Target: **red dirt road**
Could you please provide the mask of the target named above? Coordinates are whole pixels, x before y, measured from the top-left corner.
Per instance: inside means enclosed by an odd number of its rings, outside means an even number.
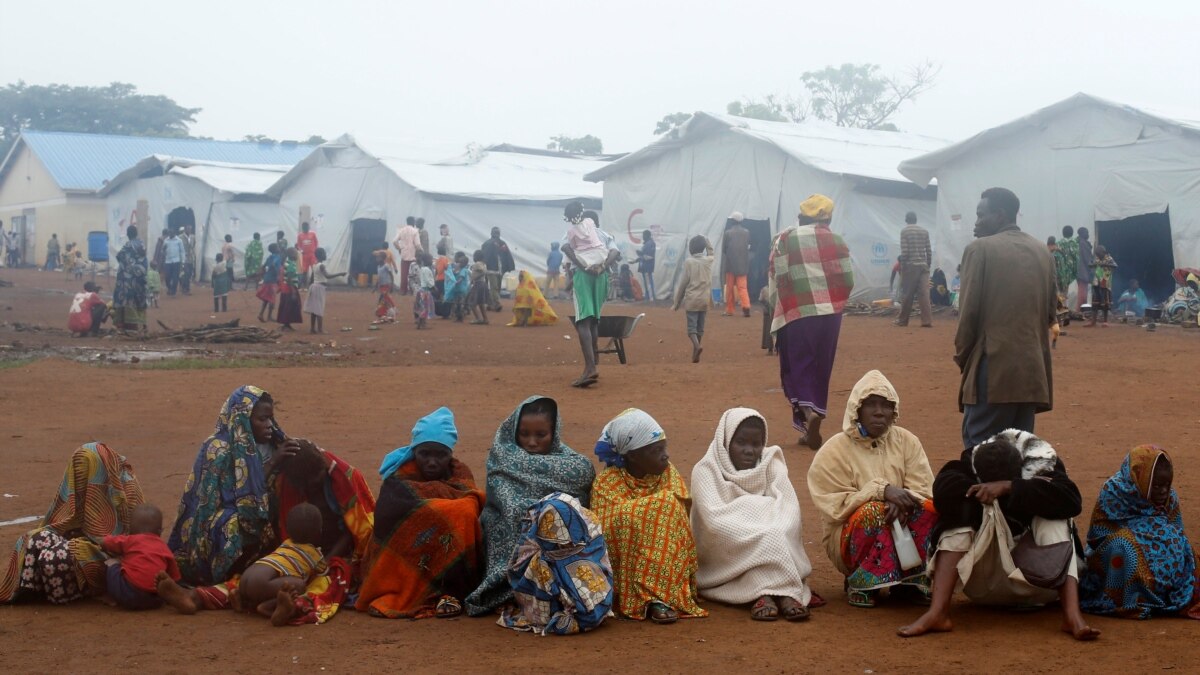
[[[188,471],[228,392],[244,383],[258,384],[276,396],[279,422],[290,435],[310,438],[364,470],[375,489],[382,454],[406,441],[414,419],[444,403],[456,411],[462,439],[455,453],[483,480],[484,460],[495,429],[517,403],[533,392],[553,396],[562,407],[565,442],[588,455],[605,421],[627,406],[641,406],[667,429],[673,462],[685,476],[706,449],[721,411],[738,404],[757,408],[768,418],[772,442],[784,445],[805,518],[805,540],[815,569],[810,581],[830,602],[804,624],[750,622],[747,610],[704,602],[712,617],[665,626],[613,620],[594,633],[566,638],[541,638],[502,630],[489,619],[389,621],[343,611],[325,626],[272,629],[266,621],[222,611],[181,617],[169,610],[129,613],[86,601],[63,607],[35,604],[0,607],[0,651],[6,663],[23,670],[192,672],[203,670],[275,672],[299,666],[309,671],[343,672],[400,668],[423,671],[494,672],[521,664],[553,671],[709,672],[722,670],[867,672],[1058,671],[1073,669],[1187,670],[1196,662],[1200,623],[1164,617],[1145,622],[1092,618],[1104,634],[1098,643],[1078,644],[1059,632],[1057,608],[1026,615],[956,604],[954,633],[911,640],[896,638],[892,631],[919,615],[921,608],[885,603],[871,611],[846,606],[840,579],[821,551],[819,523],[804,481],[812,452],[798,448],[779,387],[777,363],[758,349],[760,318],[709,316],[703,364],[691,365],[683,315],[662,307],[609,306],[610,314],[648,313],[629,344],[629,366],[604,357],[600,384],[585,392],[566,386],[580,372],[578,347],[569,325],[530,329],[457,325],[435,320],[430,330],[419,332],[408,321],[366,332],[373,300],[365,292],[330,293],[325,337],[287,336],[276,345],[212,347],[214,366],[234,355],[252,355],[254,367],[172,370],[139,365],[88,365],[55,357],[0,370],[0,521],[44,513],[71,451],[82,442],[101,439],[130,458],[148,499],[172,517]],[[1200,362],[1200,332],[1165,327],[1153,334],[1127,326],[1086,330],[1074,324],[1055,352],[1056,410],[1038,417],[1038,433],[1055,445],[1085,496],[1085,529],[1098,488],[1135,444],[1155,441],[1171,450],[1176,460],[1176,481],[1193,541],[1199,541],[1200,425],[1194,377]],[[895,328],[883,317],[846,317],[833,379],[828,430],[837,431],[850,387],[869,368],[880,368],[901,392],[901,424],[921,437],[935,471],[961,449],[956,397],[958,374],[951,360],[954,318],[941,315],[934,329]],[[120,339],[75,339],[54,331],[17,332],[13,321],[62,328],[73,284],[37,271],[2,272],[17,287],[0,290],[0,359],[63,352],[89,354],[140,345]],[[192,297],[167,300],[151,315],[174,327],[210,322],[211,296],[201,287]],[[229,301],[234,315],[253,322],[258,301],[239,290]],[[7,550],[27,525],[0,527],[0,550]]]

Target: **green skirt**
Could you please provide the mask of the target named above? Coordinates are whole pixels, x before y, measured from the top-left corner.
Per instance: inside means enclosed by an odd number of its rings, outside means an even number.
[[[113,318],[114,326],[119,329],[128,330],[138,330],[146,326],[146,309],[128,306],[114,307]]]
[[[575,269],[573,275],[573,291],[575,314],[575,321],[578,322],[588,318],[600,318],[603,305],[608,295],[609,283],[609,273],[605,271],[598,275],[594,275],[579,269]]]

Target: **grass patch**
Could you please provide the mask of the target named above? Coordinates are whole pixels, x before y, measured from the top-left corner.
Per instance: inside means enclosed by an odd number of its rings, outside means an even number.
[[[209,358],[183,357],[141,362],[137,364],[109,364],[113,365],[131,365],[143,370],[164,370],[168,371],[181,370],[241,369],[246,368],[265,368],[287,366],[287,363],[265,358],[243,357]]]
[[[22,358],[0,360],[0,370],[19,368],[30,364],[40,359],[36,357],[24,357]]]

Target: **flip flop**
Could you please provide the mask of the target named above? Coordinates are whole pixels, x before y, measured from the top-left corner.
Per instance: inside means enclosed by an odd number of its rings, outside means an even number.
[[[455,598],[448,595],[440,597],[435,608],[435,617],[439,619],[445,619],[458,617],[462,614],[463,610],[461,603]]]
[[[751,608],[751,619],[756,621],[771,622],[778,621],[780,609],[773,600],[766,596],[762,596],[755,602]]]
[[[651,601],[647,606],[646,617],[654,623],[663,625],[672,624],[678,621],[678,614],[671,615],[666,613],[675,611],[671,607],[659,601]],[[660,616],[655,616],[656,611]]]

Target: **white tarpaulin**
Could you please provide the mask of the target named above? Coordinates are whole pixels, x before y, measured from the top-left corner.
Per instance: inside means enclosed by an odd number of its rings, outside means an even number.
[[[581,198],[598,211],[601,188],[583,181],[583,175],[607,162],[607,158],[573,156],[501,146],[487,149],[475,144],[454,145],[373,139],[358,140],[347,135],[318,148],[267,192],[277,197],[293,223],[301,206],[308,206],[321,224],[317,235],[329,254],[331,269],[348,272],[351,260],[354,220],[382,220],[387,222],[386,239],[390,242],[408,215],[425,219],[431,242],[437,243],[439,225],[448,224],[456,248],[470,255],[488,238],[492,227],[499,227],[516,260],[517,267],[543,275],[550,242],[560,240],[565,228],[561,211],[566,202]]]
[[[899,170],[919,185],[938,180],[938,200],[935,248],[941,265],[955,265],[972,237],[975,209],[983,190],[997,185],[1012,189],[1022,201],[1018,225],[1040,239],[1060,234],[1063,226],[1092,228],[1093,222],[1116,220],[1168,211],[1175,266],[1200,267],[1200,123],[1185,116],[1171,117],[1082,94],[1077,95],[943,149],[904,161]]]
[[[99,193],[106,201],[110,248],[113,256],[126,241],[126,226],[133,223],[138,200],[145,199],[149,207],[149,223],[137,223],[151,257],[159,234],[167,227],[169,214],[177,208],[190,209],[196,225],[198,278],[205,279],[227,234],[232,235],[238,258],[235,262],[236,277],[243,277],[241,252],[257,231],[265,242],[274,241],[274,233],[283,228],[294,242],[295,227],[283,227],[289,220],[277,201],[263,192],[281,178],[290,167],[270,165],[239,165],[150,156],[112,179]]]
[[[738,210],[751,220],[770,220],[772,234],[794,223],[800,202],[813,193],[824,193],[836,202],[832,228],[846,239],[854,263],[856,300],[887,296],[891,267],[899,252],[899,233],[906,211],[916,211],[919,221],[930,228],[934,219],[934,191],[918,189],[897,173],[896,165],[905,157],[945,145],[946,141],[903,133],[850,129],[815,123],[797,124],[769,122],[698,112],[681,129],[588,175],[587,180],[604,181],[605,228],[616,234],[627,256],[639,247],[643,230],[651,229],[659,246],[655,277],[658,298],[670,298],[690,236],[705,235],[718,249],[727,215]]]

